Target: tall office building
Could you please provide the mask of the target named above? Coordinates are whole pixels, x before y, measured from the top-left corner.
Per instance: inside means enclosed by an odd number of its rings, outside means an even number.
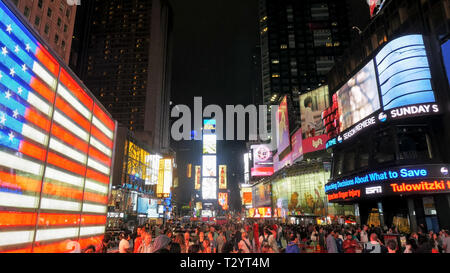
[[[18,9],[37,31],[40,35],[52,48],[67,65],[69,63],[73,32],[77,8],[76,1],[58,0],[11,0]]]
[[[285,95],[290,95],[290,115],[299,116],[299,95],[314,89],[321,85],[325,85],[327,81],[327,74],[349,43],[352,36],[353,19],[349,7],[352,1],[346,0],[341,1],[327,0],[260,0],[259,4],[262,80],[262,100],[264,105],[275,104]],[[294,129],[299,126],[300,119],[296,118],[290,128]],[[367,9],[367,20],[369,19],[368,8]]]
[[[104,1],[96,0],[87,2],[81,9],[74,35],[76,46],[72,51],[71,65],[84,82],[99,99],[118,122],[133,132],[153,149],[163,152],[168,149],[170,132],[169,127],[171,42],[172,22],[172,12],[167,0],[120,0]]]

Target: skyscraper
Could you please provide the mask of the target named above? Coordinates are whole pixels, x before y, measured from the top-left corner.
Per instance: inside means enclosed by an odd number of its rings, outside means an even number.
[[[262,77],[262,90],[263,104],[274,104],[285,95],[291,95],[290,110],[295,117],[299,117],[299,95],[326,84],[328,71],[332,68],[337,59],[342,55],[351,38],[352,21],[353,19],[349,12],[349,1],[317,0],[305,0],[301,1],[287,0],[259,0]],[[291,128],[298,127],[300,119],[296,118],[296,122]],[[367,13],[367,21],[369,17]]]
[[[67,65],[69,62],[73,32],[77,8],[76,1],[58,0],[38,0],[34,1],[26,0],[11,0],[11,1],[38,32],[41,36],[61,58]]]
[[[163,0],[146,1],[142,0],[132,0],[100,1],[96,0],[86,3],[77,19],[77,28],[74,34],[78,47],[73,49],[71,65],[85,83],[119,122],[123,126],[134,132],[154,149],[163,151],[169,147],[169,116],[170,92],[170,78],[172,15],[171,9],[167,1]]]

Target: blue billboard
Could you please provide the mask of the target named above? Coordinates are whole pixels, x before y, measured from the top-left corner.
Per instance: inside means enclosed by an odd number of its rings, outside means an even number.
[[[447,78],[449,81],[449,85],[450,83],[450,40],[448,40],[441,46],[442,54],[445,67]]]

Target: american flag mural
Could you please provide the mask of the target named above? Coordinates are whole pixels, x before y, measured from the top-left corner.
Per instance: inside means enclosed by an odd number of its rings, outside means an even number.
[[[105,232],[107,207],[116,124],[88,92],[81,87],[78,80],[53,57],[4,3],[0,0],[0,253],[9,252],[71,252],[78,246],[82,248],[100,243]]]

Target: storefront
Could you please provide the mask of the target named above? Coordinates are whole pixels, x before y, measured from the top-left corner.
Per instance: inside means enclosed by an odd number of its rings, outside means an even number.
[[[299,224],[330,224],[336,216],[350,216],[355,214],[354,205],[344,205],[328,203],[325,193],[324,187],[330,176],[330,171],[327,163],[321,162],[299,162],[293,166],[285,168],[280,172],[261,183],[253,186],[253,190],[254,207],[258,207],[271,206],[273,211],[277,212],[277,216],[284,221]]]

